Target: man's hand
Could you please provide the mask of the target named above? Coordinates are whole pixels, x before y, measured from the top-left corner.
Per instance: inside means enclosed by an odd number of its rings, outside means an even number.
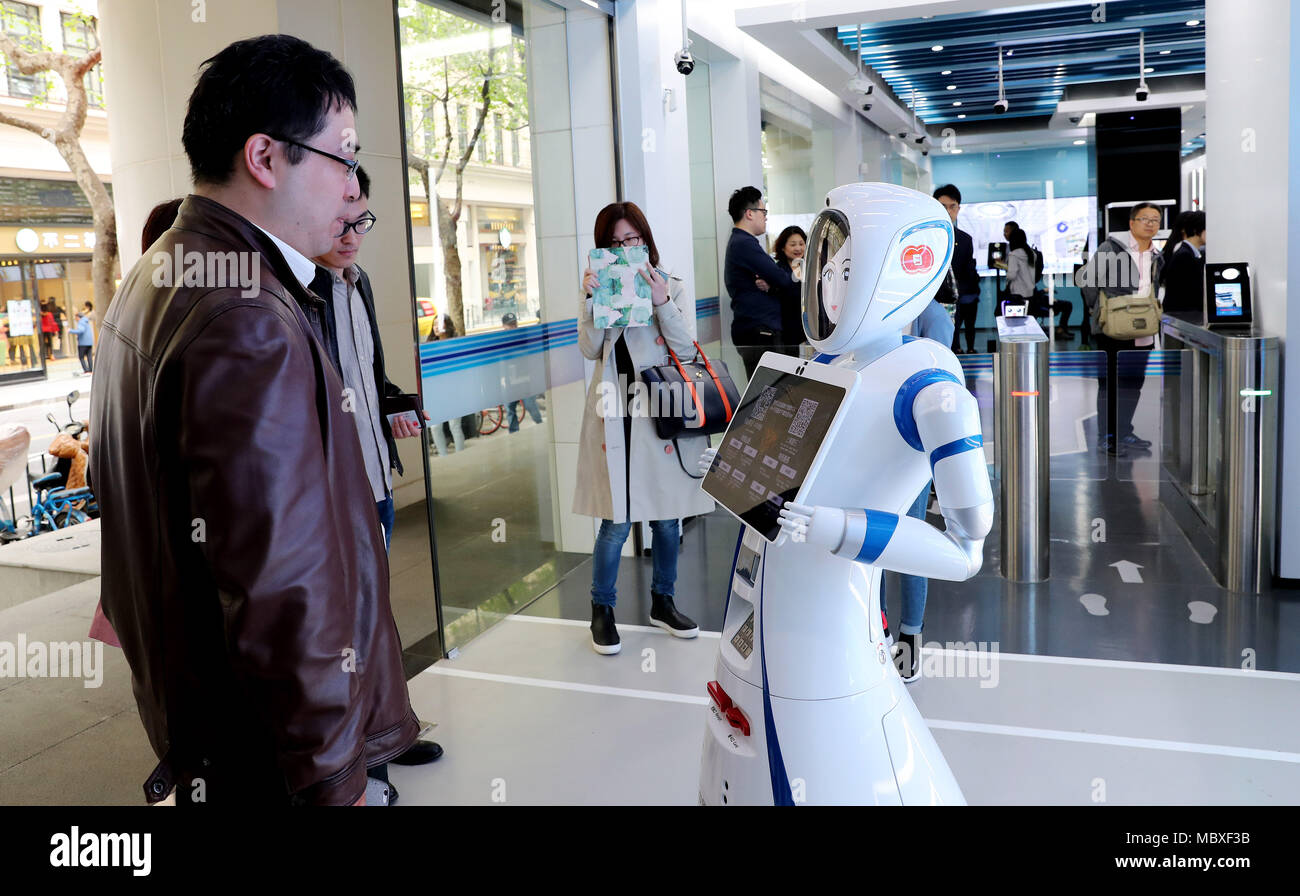
[[[701,475],[707,475],[717,454],[718,449],[712,447],[705,450],[700,456],[698,470]]]
[[[769,284],[761,278],[755,278],[755,287],[764,292],[769,292],[770,288]]]
[[[404,417],[397,417],[394,421],[391,427],[393,437],[397,439],[413,437],[419,435],[421,429],[420,425],[412,424]],[[430,421],[428,414],[422,410],[421,413],[426,422]]]
[[[806,542],[823,547],[831,551],[836,550],[843,542],[846,520],[846,515],[842,509],[828,506],[808,506],[792,503],[786,503],[779,512],[778,522],[782,530],[795,542]]]

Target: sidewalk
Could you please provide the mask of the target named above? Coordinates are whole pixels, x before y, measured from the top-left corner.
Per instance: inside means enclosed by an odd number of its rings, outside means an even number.
[[[74,357],[47,362],[48,379],[9,385],[0,385],[0,411],[4,411],[61,401],[71,390],[81,391],[83,398],[89,396],[93,375],[82,374],[79,361]]]

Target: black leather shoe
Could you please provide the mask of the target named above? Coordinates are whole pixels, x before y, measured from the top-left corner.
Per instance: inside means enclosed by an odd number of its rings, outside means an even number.
[[[699,630],[696,623],[676,610],[671,596],[656,593],[652,591],[652,608],[650,614],[650,623],[668,632],[676,637],[688,639],[697,637]]]
[[[604,655],[613,655],[619,653],[621,649],[621,642],[615,625],[614,607],[597,604],[593,602],[591,630],[592,646],[597,653]]]
[[[427,764],[437,760],[443,755],[443,749],[438,743],[424,740],[419,740],[406,751],[390,761],[394,764],[406,766],[413,766]]]
[[[1140,449],[1149,449],[1153,443],[1149,440],[1143,439],[1131,433],[1119,439],[1122,446]]]

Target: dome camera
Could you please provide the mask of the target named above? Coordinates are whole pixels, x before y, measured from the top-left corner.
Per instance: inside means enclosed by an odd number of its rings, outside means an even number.
[[[871,101],[867,100],[862,102],[860,107],[863,112],[867,112],[871,110],[873,105]]]
[[[1137,87],[1135,94],[1136,101],[1142,102],[1147,101],[1150,92],[1148,87],[1144,82]]]
[[[1004,97],[997,99],[994,105],[994,112],[997,114],[1003,114],[1007,112],[1009,108],[1009,101]]]
[[[684,47],[674,55],[674,62],[679,73],[685,76],[691,74],[695,66],[695,61],[688,47]]]

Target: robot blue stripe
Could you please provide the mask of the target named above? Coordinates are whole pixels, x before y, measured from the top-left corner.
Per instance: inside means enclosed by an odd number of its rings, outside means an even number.
[[[982,447],[982,435],[975,436],[958,439],[937,448],[931,453],[930,462],[933,471],[938,461],[951,456]]]
[[[860,562],[874,563],[888,544],[897,526],[898,518],[896,514],[881,511],[865,510],[867,521],[866,534],[861,548],[855,559]]]
[[[765,736],[774,806],[791,806],[795,805],[787,774],[784,765],[773,715],[765,661],[765,649],[764,636],[766,628],[764,621],[760,616],[759,623],[760,657]],[[760,610],[767,605],[762,595],[766,577],[765,570],[766,550],[764,550],[760,571],[759,596]]]
[[[911,342],[916,341],[919,337],[914,336],[909,334],[903,334],[902,339],[903,344],[907,344]]]
[[[818,353],[811,359],[815,362],[824,363],[828,364],[840,356],[837,354]]]
[[[940,382],[951,382],[964,387],[961,381],[952,373],[936,368],[932,368],[915,373],[905,381],[896,396],[893,411],[896,426],[901,436],[908,445],[921,452],[924,448],[915,421],[912,409],[914,401],[918,393],[927,386]]]

